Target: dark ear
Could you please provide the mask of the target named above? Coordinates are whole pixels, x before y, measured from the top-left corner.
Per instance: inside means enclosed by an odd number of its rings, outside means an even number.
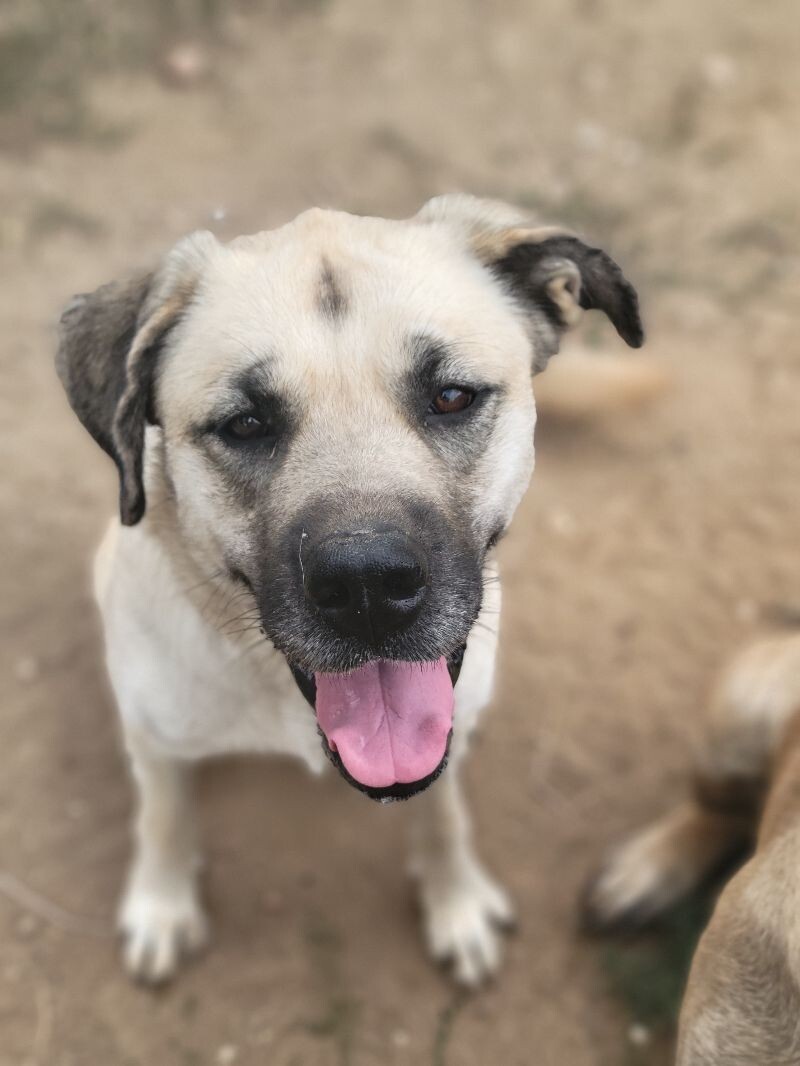
[[[600,249],[593,248],[562,229],[534,226],[515,209],[506,204],[459,195],[437,197],[426,205],[417,217],[424,221],[454,226],[463,233],[470,251],[500,278],[522,306],[531,310],[531,331],[536,351],[534,372],[543,369],[550,355],[557,351],[561,333],[576,323],[584,309],[596,309],[605,312],[623,339],[632,347],[640,347],[644,339],[636,292],[614,260]]]
[[[60,341],[56,359],[58,373],[75,413],[96,441],[115,460],[120,476],[120,513],[123,524],[132,525],[141,520],[146,506],[142,472],[145,430],[152,403],[152,390],[158,353],[170,328],[174,326],[194,292],[198,274],[197,253],[215,239],[209,234],[197,234],[180,243],[166,259],[160,270],[125,282],[105,285],[91,294],[75,297],[64,311],[60,324]]]
[[[637,348],[643,344],[644,338],[637,293],[616,262],[604,251],[588,246],[576,237],[565,235],[554,235],[532,240],[529,234],[507,246],[490,264],[497,275],[507,280],[515,293],[522,301],[529,301],[546,313],[558,329],[563,330],[574,324],[580,316],[581,309],[603,311],[629,346]]]

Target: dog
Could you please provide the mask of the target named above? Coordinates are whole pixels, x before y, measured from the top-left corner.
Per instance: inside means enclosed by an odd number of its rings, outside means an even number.
[[[800,1062],[800,696],[800,632],[767,636],[736,657],[722,676],[713,696],[708,734],[696,771],[694,795],[676,810],[617,849],[587,893],[587,922],[594,928],[637,926],[663,912],[751,843],[757,826],[756,852],[724,888],[695,954],[680,1015],[677,1066],[765,1066]]]
[[[222,243],[205,231],[180,240],[153,272],[75,298],[62,315],[57,367],[73,410],[119,469],[120,509],[96,557],[95,587],[104,625],[107,662],[138,794],[134,857],[119,918],[127,969],[138,979],[163,982],[206,937],[188,778],[193,761],[227,753],[288,752],[319,772],[330,760],[348,783],[380,802],[411,798],[444,775],[439,785],[414,800],[411,869],[416,878],[428,945],[435,959],[450,959],[457,980],[474,985],[495,971],[501,952],[499,929],[513,917],[509,900],[476,858],[457,778],[467,741],[492,690],[500,593],[492,550],[508,526],[533,471],[535,407],[531,383],[585,308],[603,310],[629,346],[641,346],[643,334],[636,292],[611,257],[561,229],[541,227],[506,205],[457,195],[435,198],[410,220],[390,221],[313,208],[279,229]]]

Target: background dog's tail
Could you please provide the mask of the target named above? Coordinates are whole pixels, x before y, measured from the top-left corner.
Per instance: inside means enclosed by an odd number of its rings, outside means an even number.
[[[604,354],[581,347],[563,352],[550,362],[546,373],[537,378],[535,386],[537,407],[544,415],[567,419],[579,419],[644,406],[662,394],[670,383],[670,377],[666,367],[653,357]]]
[[[684,897],[751,842],[778,751],[800,741],[800,634],[792,631],[760,640],[735,658],[721,677],[712,702],[707,738],[695,768],[693,795],[678,808],[613,850],[586,890],[583,911],[587,929],[639,928]]]

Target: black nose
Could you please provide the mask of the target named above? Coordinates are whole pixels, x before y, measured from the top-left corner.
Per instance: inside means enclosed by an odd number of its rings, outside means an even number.
[[[370,531],[332,534],[310,552],[303,563],[305,597],[340,635],[360,638],[378,646],[385,638],[409,625],[420,611],[427,585],[427,564],[421,548],[400,530]]]

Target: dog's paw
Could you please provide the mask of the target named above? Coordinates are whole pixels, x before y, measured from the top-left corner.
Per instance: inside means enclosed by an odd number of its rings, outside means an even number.
[[[193,883],[188,881],[177,885],[171,885],[168,889],[131,885],[123,901],[119,916],[118,925],[123,941],[123,958],[128,973],[137,980],[155,984],[166,982],[174,976],[182,959],[203,947],[208,938],[208,926]]]
[[[476,864],[471,864],[448,882],[421,885],[421,900],[426,938],[431,955],[436,961],[449,964],[456,982],[474,988],[491,977],[498,969],[502,952],[501,931],[514,925],[513,907],[506,893]]]
[[[581,919],[584,930],[591,933],[606,932],[634,932],[647,925],[679,900],[693,886],[692,870],[668,847],[669,841],[660,825],[644,831],[612,851],[599,871],[586,886],[581,904]]]

